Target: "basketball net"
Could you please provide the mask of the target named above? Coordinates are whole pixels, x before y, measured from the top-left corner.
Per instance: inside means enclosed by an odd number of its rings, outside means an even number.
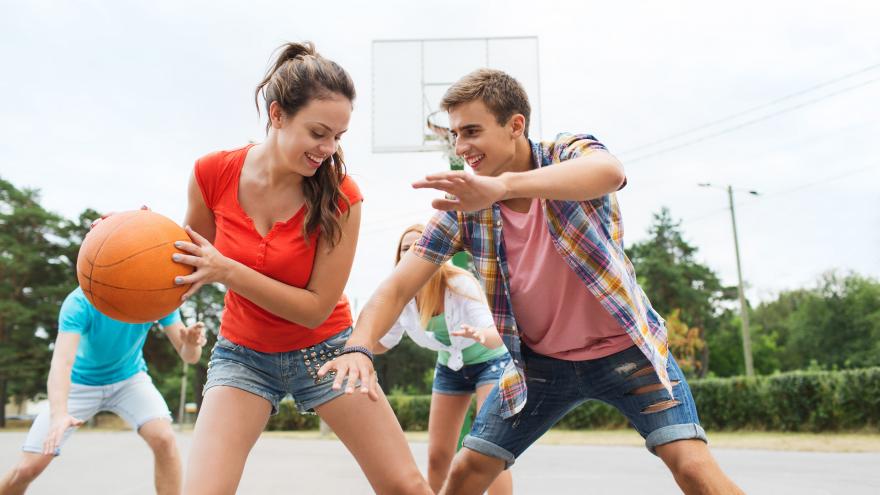
[[[436,122],[436,117],[442,111],[435,111],[428,115],[426,124],[429,130],[431,130],[436,136],[435,140],[439,142],[443,148],[443,153],[449,163],[451,170],[464,170],[464,160],[455,154],[455,141],[448,127],[443,126]]]

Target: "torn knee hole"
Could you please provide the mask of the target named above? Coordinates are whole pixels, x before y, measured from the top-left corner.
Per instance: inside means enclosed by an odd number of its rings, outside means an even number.
[[[629,395],[639,395],[644,394],[655,391],[664,389],[665,387],[660,383],[656,383],[639,387],[629,392]],[[672,387],[673,386],[677,385],[680,381],[675,381],[671,382]]]
[[[643,368],[631,374],[627,379],[631,379],[651,374],[655,372],[654,368],[650,366]]]
[[[681,403],[680,401],[673,399],[669,399],[652,405],[642,410],[642,414],[648,414],[660,412],[675,407]]]

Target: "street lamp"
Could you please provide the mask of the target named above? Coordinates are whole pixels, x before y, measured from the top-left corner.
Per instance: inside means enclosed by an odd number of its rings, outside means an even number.
[[[711,187],[726,190],[728,195],[729,203],[729,208],[731,217],[736,258],[738,281],[738,292],[741,314],[743,350],[746,374],[749,377],[754,376],[753,361],[752,357],[750,336],[749,319],[744,292],[744,286],[743,281],[736,223],[733,196],[733,189],[731,185],[723,186],[717,186],[710,183],[699,183],[699,187]],[[759,193],[753,190],[746,190],[747,193],[758,197]]]

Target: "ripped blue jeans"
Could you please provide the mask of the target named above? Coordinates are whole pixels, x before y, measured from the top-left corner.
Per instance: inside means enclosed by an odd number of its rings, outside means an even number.
[[[701,426],[690,390],[680,369],[670,354],[667,366],[669,377],[673,384],[673,397],[659,385],[659,380],[650,363],[636,346],[602,358],[584,361],[565,361],[541,355],[523,346],[528,398],[523,410],[513,417],[505,419],[500,415],[500,400],[497,385],[488,396],[463,444],[467,448],[505,461],[508,467],[533,443],[570,411],[587,400],[599,400],[616,407],[645,439],[647,448],[654,454],[657,446],[679,440],[696,439],[707,441],[706,433]]]

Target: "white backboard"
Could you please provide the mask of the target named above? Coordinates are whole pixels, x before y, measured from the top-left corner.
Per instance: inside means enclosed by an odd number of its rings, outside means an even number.
[[[426,125],[428,115],[438,110],[441,98],[452,83],[473,70],[484,67],[502,70],[516,78],[524,87],[529,96],[531,108],[530,136],[540,136],[540,91],[537,37],[400,40],[374,40],[373,45],[372,111],[372,152],[405,152],[443,150],[444,145]],[[437,115],[435,122],[445,125],[445,115]]]

